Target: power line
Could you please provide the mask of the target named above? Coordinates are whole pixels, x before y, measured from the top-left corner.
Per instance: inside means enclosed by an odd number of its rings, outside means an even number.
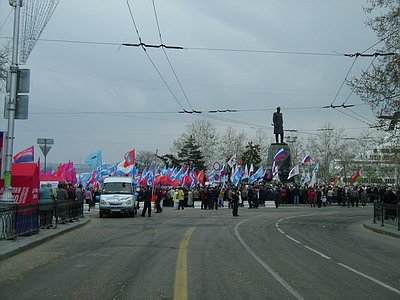
[[[182,110],[186,110],[185,109],[177,98],[168,84],[157,67],[154,62],[149,55],[145,47],[144,46],[140,47],[142,48],[148,58],[158,74],[164,83],[171,94]],[[142,44],[142,40],[139,33],[132,10],[129,3],[129,0],[126,1],[131,17],[133,23],[140,43]]]
[[[372,121],[358,113],[354,111],[349,108],[346,108],[347,110],[360,117],[368,121],[369,122],[373,123],[373,121]]]
[[[174,75],[186,100],[190,107],[193,112],[194,110],[194,109],[191,103],[188,98],[186,93],[183,87],[171,62],[165,50],[165,47],[162,47],[162,50],[165,56]],[[159,22],[156,8],[155,3],[155,1],[154,0],[152,1],[153,5],[153,8],[155,16],[160,41],[163,46],[163,41]]]
[[[13,11],[12,9],[11,9],[4,22],[0,28],[0,33],[7,22],[10,16]]]
[[[357,53],[351,54],[344,54],[344,56],[353,57],[375,57],[375,58],[379,56],[392,56],[397,54],[393,52],[386,53],[374,52],[376,53],[368,54]]]
[[[335,108],[334,108],[335,110],[352,118],[366,124],[366,125],[371,126],[371,124],[369,124],[366,122],[358,118],[354,117],[354,116],[347,113],[343,111],[339,110]]]
[[[375,56],[374,58],[369,65],[366,70],[362,75],[360,79],[362,79],[362,78],[373,64],[377,57]],[[354,90],[352,90],[349,95],[343,103],[343,104],[347,103],[347,102],[352,94],[353,94]]]
[[[351,71],[358,57],[359,56],[356,56],[347,73],[340,87],[331,103],[331,107],[333,105],[339,94],[341,90],[347,79],[347,78]]]
[[[184,47],[185,50],[190,50],[211,51],[232,52],[258,53],[277,54],[303,55],[322,56],[342,56],[342,54],[333,53],[329,53],[307,52],[285,51],[260,50],[244,49],[240,49],[218,48],[196,47]]]

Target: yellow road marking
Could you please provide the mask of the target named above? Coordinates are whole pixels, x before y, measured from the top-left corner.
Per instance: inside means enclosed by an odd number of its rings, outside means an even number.
[[[177,261],[175,281],[174,288],[174,300],[188,300],[187,279],[187,252],[188,248],[189,240],[192,234],[196,227],[192,227],[187,230],[181,243]]]

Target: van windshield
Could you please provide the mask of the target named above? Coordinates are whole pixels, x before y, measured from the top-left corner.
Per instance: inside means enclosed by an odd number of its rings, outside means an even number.
[[[109,183],[104,183],[102,191],[103,194],[116,194],[114,193],[123,194],[132,194],[132,185],[131,183],[111,182]]]

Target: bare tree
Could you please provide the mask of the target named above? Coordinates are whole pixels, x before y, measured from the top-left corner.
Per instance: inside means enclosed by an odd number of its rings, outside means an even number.
[[[264,129],[259,128],[256,132],[255,138],[253,139],[253,143],[260,146],[260,156],[262,160],[260,165],[266,164],[269,146],[273,142],[273,138],[270,134],[269,136],[268,132]]]
[[[210,168],[215,160],[218,159],[217,147],[219,143],[219,137],[217,131],[215,127],[210,121],[204,120],[198,120],[186,126],[185,131],[178,139],[173,142],[173,146],[171,151],[176,154],[183,146],[183,142],[191,136],[195,139],[196,144],[199,145],[201,152],[204,157],[205,165]]]
[[[224,133],[220,139],[220,143],[218,149],[220,154],[225,162],[229,160],[234,154],[239,158],[241,157],[244,151],[245,147],[246,138],[247,138],[245,131],[239,132],[231,126],[226,128]]]
[[[149,151],[138,151],[136,155],[136,163],[139,169],[143,169],[146,167],[152,166],[154,165],[155,157],[155,153],[153,153]]]
[[[6,46],[2,49],[0,49],[0,90],[1,92],[4,88],[5,86],[5,82],[7,75],[7,71],[8,73],[11,59],[11,48],[8,46]]]
[[[343,131],[336,130],[330,123],[327,123],[319,132],[317,135],[309,139],[308,148],[313,150],[315,156],[314,161],[318,161],[320,164],[319,171],[317,175],[323,182],[328,183],[332,181],[337,175],[337,162],[342,160],[342,156],[345,150],[349,145],[344,143],[343,136]]]
[[[380,51],[384,52],[389,55],[375,58],[370,68],[362,72],[360,77],[352,79],[349,83],[351,87],[361,98],[365,102],[370,105],[377,116],[384,115],[391,116],[400,111],[400,56],[399,52],[400,38],[400,8],[398,0],[368,0],[369,6],[365,8],[365,12],[374,16],[368,19],[366,23],[376,34],[380,40]],[[371,14],[376,12],[379,14]]]
[[[290,149],[291,162],[292,166],[295,166],[296,164],[300,164],[302,159],[307,155],[311,153],[307,153],[304,149],[303,140],[297,136],[288,136],[286,137],[286,141],[289,145]]]

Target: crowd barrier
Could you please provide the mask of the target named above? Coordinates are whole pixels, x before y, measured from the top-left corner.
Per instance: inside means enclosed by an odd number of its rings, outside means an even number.
[[[15,239],[19,236],[26,235],[31,235],[37,233],[42,229],[57,228],[58,224],[62,224],[83,218],[83,201],[66,200],[68,201],[53,201],[52,203],[44,204],[39,203],[27,205],[21,205],[14,203],[10,203],[2,202],[0,205],[0,239]]]
[[[385,226],[385,224],[396,226],[399,231],[400,229],[400,224],[399,220],[400,206],[399,204],[390,204],[380,203],[376,202],[375,204],[374,202],[374,217],[373,222],[376,223],[378,222],[381,223],[381,226]]]

